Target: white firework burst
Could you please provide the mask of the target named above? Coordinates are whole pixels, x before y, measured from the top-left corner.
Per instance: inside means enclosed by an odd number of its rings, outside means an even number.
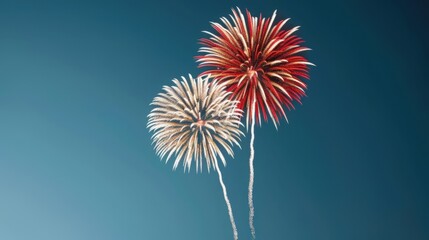
[[[202,171],[202,159],[205,158],[209,172],[211,166],[216,170],[217,160],[218,156],[224,165],[226,165],[226,161],[222,152],[222,148],[233,158],[232,146],[235,144],[239,146],[239,141],[243,133],[239,128],[241,124],[240,120],[242,111],[236,108],[238,101],[229,100],[230,93],[224,90],[224,86],[217,83],[209,83],[208,78],[200,78],[195,79],[189,74],[189,84],[186,78],[182,77],[182,81],[174,79],[174,86],[164,86],[162,90],[166,91],[157,95],[151,104],[155,106],[149,115],[148,127],[150,131],[154,131],[153,138],[154,148],[162,160],[165,156],[167,162],[174,154],[175,158],[173,169],[176,169],[181,161],[183,161],[184,168],[189,170],[193,161],[195,161],[197,170]]]

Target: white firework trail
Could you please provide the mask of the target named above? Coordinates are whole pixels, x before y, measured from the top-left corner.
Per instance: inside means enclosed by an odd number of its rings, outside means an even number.
[[[253,195],[254,175],[254,141],[255,137],[254,130],[255,121],[253,120],[252,119],[251,128],[251,133],[250,150],[249,167],[250,171],[249,178],[248,197],[249,211],[249,224],[251,232],[253,239],[257,238],[256,237],[255,229],[254,224],[254,212]],[[254,111],[256,102],[255,98],[253,102],[252,115],[254,115]]]

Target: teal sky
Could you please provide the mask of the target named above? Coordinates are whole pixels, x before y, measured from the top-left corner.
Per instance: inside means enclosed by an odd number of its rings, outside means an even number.
[[[298,33],[314,51],[308,53],[309,59],[318,66],[312,69],[307,96],[294,111],[288,113],[289,125],[283,119],[277,131],[270,122],[256,128],[255,155],[255,198],[257,239],[326,240],[363,239],[370,240],[429,239],[429,163],[429,123],[427,70],[429,54],[428,18],[423,1],[343,1],[337,0],[315,1],[190,1],[186,2],[100,1],[0,1],[0,239],[15,240],[115,240],[119,239],[136,240],[209,240],[232,239],[232,231],[216,173],[183,173],[182,169],[172,172],[172,165],[161,162],[152,149],[150,137],[146,127],[149,104],[164,85],[171,85],[171,79],[190,73],[195,76],[201,72],[193,58],[199,49],[198,39],[205,36],[201,30],[211,30],[209,23],[229,14],[231,7],[247,8],[255,15],[270,16],[276,8],[279,18],[292,18],[288,26],[302,25]],[[235,148],[236,158],[229,160],[223,172],[236,220],[240,239],[250,239],[247,203],[249,137],[242,139],[242,150]]]

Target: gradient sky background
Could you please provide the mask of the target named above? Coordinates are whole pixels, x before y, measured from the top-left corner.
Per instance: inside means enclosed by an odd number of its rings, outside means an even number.
[[[229,14],[231,7],[249,8],[253,14],[268,16],[277,8],[279,18],[292,18],[288,26],[301,25],[299,34],[313,50],[307,56],[318,66],[311,70],[308,93],[301,106],[288,114],[289,125],[283,120],[277,132],[271,122],[256,129],[256,146],[255,221],[258,239],[329,240],[429,239],[429,148],[428,77],[429,40],[427,7],[420,1],[327,0],[323,1],[220,1],[180,3],[176,2],[98,1],[0,1],[0,239],[11,240],[92,240],[97,239],[202,240],[232,239],[232,231],[216,173],[184,174],[182,170],[173,172],[171,163],[166,165],[155,156],[146,126],[150,102],[164,85],[171,85],[171,79],[183,75],[200,73],[193,58],[199,47],[197,40],[205,35],[200,31],[211,30],[209,23]],[[243,150],[236,149],[236,159],[230,159],[223,171],[241,239],[249,239],[247,199],[249,140],[247,136],[243,141]]]

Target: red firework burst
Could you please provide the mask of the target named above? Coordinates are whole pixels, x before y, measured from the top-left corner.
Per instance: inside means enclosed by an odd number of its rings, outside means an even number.
[[[240,101],[239,108],[247,110],[246,124],[255,121],[261,123],[261,116],[266,122],[269,115],[276,127],[282,114],[287,120],[283,105],[289,109],[294,108],[293,101],[301,103],[300,98],[305,95],[306,85],[302,79],[309,79],[308,70],[308,65],[313,65],[301,53],[311,49],[299,45],[304,41],[294,34],[300,27],[283,28],[289,19],[282,20],[273,25],[276,14],[276,10],[271,18],[253,17],[250,12],[246,10],[246,19],[238,7],[236,11],[232,9],[233,15],[230,15],[231,21],[224,17],[220,18],[223,25],[215,22],[211,23],[217,34],[205,31],[211,37],[200,39],[200,44],[204,45],[198,51],[204,54],[196,57],[199,67],[212,67],[200,75],[211,75],[215,81],[225,82],[228,91],[234,92],[232,97]]]

